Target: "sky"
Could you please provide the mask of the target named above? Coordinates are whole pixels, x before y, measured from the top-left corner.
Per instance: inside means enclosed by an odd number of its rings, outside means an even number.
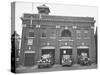
[[[16,2],[15,7],[15,29],[20,36],[21,38],[22,28],[22,20],[19,18],[22,17],[24,13],[38,14],[37,6],[42,6],[40,5],[47,4],[45,5],[49,7],[51,12],[50,13],[49,15],[53,15],[66,16],[74,16],[77,17],[75,16],[80,17],[94,17],[95,22],[96,20],[95,26],[99,25],[98,24],[98,16],[97,11],[98,13],[98,8],[95,6],[86,6],[80,5],[82,6],[78,5],[74,5],[62,4],[55,4],[41,3],[26,2]]]

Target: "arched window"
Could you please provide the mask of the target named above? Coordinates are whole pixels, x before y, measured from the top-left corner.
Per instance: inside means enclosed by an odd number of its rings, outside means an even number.
[[[63,30],[61,33],[61,37],[71,37],[71,32],[68,30]]]

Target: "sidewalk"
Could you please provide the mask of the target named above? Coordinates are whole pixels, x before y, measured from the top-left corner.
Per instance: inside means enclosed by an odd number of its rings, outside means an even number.
[[[54,65],[50,68],[45,68],[39,69],[37,65],[33,67],[25,67],[21,66],[16,69],[16,72],[19,73],[23,73],[36,72],[44,72],[48,71],[46,72],[51,71],[58,71],[67,70],[65,71],[70,70],[75,70],[88,69],[93,69],[97,68],[97,65],[95,64],[90,65],[92,66],[81,66],[76,64],[70,67],[63,67],[60,65]]]

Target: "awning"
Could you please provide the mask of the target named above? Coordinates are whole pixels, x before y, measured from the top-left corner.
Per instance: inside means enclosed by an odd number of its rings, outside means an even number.
[[[44,47],[40,48],[42,49],[55,49],[55,47],[51,46],[46,46]]]
[[[35,53],[35,51],[26,51],[23,53]]]
[[[72,49],[72,47],[70,46],[63,46],[59,48],[63,49]]]
[[[86,46],[79,46],[76,48],[85,48],[85,49],[90,47]]]

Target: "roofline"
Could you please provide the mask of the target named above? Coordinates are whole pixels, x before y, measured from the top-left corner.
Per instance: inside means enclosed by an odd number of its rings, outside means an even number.
[[[83,23],[95,23],[95,20],[91,21],[85,21],[75,20],[77,21],[73,20],[60,20],[48,19],[33,19],[31,20],[38,21],[48,21],[61,22],[74,22],[78,23],[76,22]],[[21,16],[21,20],[26,20],[24,19],[28,20],[31,18],[22,18]]]
[[[66,16],[58,15],[46,15],[44,16],[49,16],[62,17],[66,17],[79,18],[87,18],[94,19],[94,17],[90,17],[86,16],[87,17],[83,16],[82,17],[80,16],[68,16],[64,15]],[[37,14],[27,13],[23,13],[23,16],[25,14],[38,15],[40,14]]]

